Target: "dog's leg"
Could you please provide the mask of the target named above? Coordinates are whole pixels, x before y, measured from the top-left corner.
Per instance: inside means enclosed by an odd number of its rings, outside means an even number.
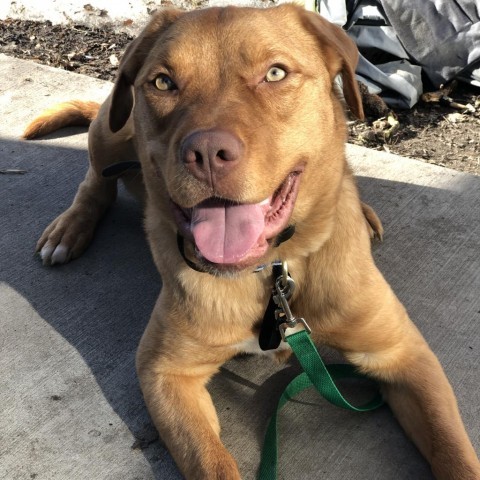
[[[406,432],[413,440],[421,452],[430,463],[435,477],[442,480],[469,480],[480,479],[480,467],[477,457],[464,428],[453,391],[438,361],[432,352],[425,345],[422,353],[417,354],[415,365],[410,365],[411,370],[408,375],[403,371],[404,380],[384,383],[384,395],[398,420]]]
[[[90,166],[85,178],[79,187],[77,193],[71,206],[54,220],[45,230],[37,243],[36,250],[40,255],[44,264],[49,265],[66,263],[72,259],[78,257],[90,243],[99,220],[116,198],[117,186],[116,180],[107,180],[103,178]]]
[[[166,375],[149,370],[140,370],[139,372],[144,398],[153,421],[161,437],[182,473],[189,480],[235,480],[241,478],[235,461],[220,441],[218,421],[212,401],[205,387],[210,376],[201,375],[193,376]]]
[[[439,362],[396,298],[389,294],[388,299],[373,318],[360,322],[357,328],[350,329],[356,335],[349,335],[345,329],[341,342],[348,358],[364,372],[381,380],[385,397],[401,425],[431,465],[433,472],[437,479],[448,480],[478,480],[480,476],[480,464],[462,422],[454,394]]]
[[[110,131],[108,120],[110,100],[108,100],[101,106],[97,116],[90,125],[88,141],[90,165],[84,180],[80,185],[71,206],[48,226],[37,243],[37,249],[44,263],[48,265],[65,263],[79,256],[86,248],[92,239],[99,220],[115,200],[117,193],[117,178],[104,178],[101,173],[106,167],[119,162],[136,160],[136,153],[132,143],[133,131],[130,120],[125,128],[115,134]],[[141,184],[141,175],[130,175],[130,183]]]
[[[214,364],[203,354],[201,346],[194,346],[188,339],[182,338],[183,345],[178,344],[172,336],[154,322],[155,312],[142,338],[137,355],[137,370],[143,394],[148,410],[159,433],[182,473],[189,480],[239,480],[240,476],[236,462],[223,445],[219,437],[220,429],[218,418],[211,398],[205,386],[213,374],[217,372],[220,363]]]

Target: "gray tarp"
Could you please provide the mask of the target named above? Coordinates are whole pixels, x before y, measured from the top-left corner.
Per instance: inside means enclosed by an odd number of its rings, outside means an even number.
[[[401,0],[349,0],[342,2],[335,0],[320,0],[318,8],[321,15],[344,27],[357,44],[362,55],[357,70],[357,74],[373,93],[381,93],[386,102],[393,106],[408,108],[415,104],[423,90],[422,81],[422,70],[435,88],[457,77],[480,86],[480,0],[412,0],[408,2]]]
[[[386,15],[401,42],[413,61],[421,66],[433,84],[437,86],[456,77],[459,73],[480,61],[480,0],[415,0],[410,3],[415,7],[406,8],[406,2],[402,0],[380,0]],[[480,83],[480,70],[476,70],[475,74]]]

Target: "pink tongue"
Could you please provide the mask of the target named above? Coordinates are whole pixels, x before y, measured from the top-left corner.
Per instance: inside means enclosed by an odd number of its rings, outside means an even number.
[[[192,209],[191,229],[197,247],[204,258],[213,263],[230,264],[240,261],[257,243],[264,230],[264,210],[260,204],[235,204],[215,199],[208,199]]]

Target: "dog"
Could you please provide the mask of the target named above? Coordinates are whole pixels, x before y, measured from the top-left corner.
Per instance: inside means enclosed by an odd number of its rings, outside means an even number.
[[[361,203],[351,170],[345,160],[346,121],[344,103],[357,118],[364,114],[354,73],[358,55],[355,45],[340,28],[294,4],[265,9],[225,7],[184,12],[172,9],[159,10],[125,52],[111,96],[101,105],[79,101],[61,105],[40,116],[25,130],[28,139],[67,125],[90,123],[89,142],[90,167],[71,206],[47,227],[36,246],[45,264],[65,263],[79,256],[90,242],[98,221],[115,199],[118,178],[145,204],[145,227],[153,257],[164,285],[139,346],[136,363],[141,388],[152,419],[182,473],[189,479],[240,479],[238,466],[219,438],[219,420],[205,385],[224,362],[256,345],[262,318],[271,292],[271,265],[274,260],[286,260],[298,286],[291,300],[292,311],[308,319],[313,340],[336,348],[361,371],[381,383],[382,392],[401,425],[430,464],[437,479],[479,480],[479,461],[463,425],[451,386],[436,358],[375,265],[371,254],[370,235],[383,233],[381,224],[373,209]],[[280,358],[290,354],[284,343],[275,352]],[[341,75],[343,85],[341,95],[335,81]]]

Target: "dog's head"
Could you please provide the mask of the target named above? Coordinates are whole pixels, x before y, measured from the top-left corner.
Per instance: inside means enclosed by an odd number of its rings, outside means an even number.
[[[305,236],[313,224],[317,225],[331,216],[344,170],[345,118],[333,81],[340,74],[342,78],[344,98],[353,114],[361,118],[363,111],[354,75],[357,58],[357,49],[342,30],[314,14],[291,4],[269,9],[235,8],[213,8],[185,13],[174,10],[161,10],[128,49],[122,61],[113,94],[110,115],[110,126],[113,131],[119,131],[133,112],[137,149],[141,159],[148,196],[170,218],[172,227],[194,245],[198,259],[219,269],[243,269],[264,261],[281,233],[289,224],[296,224],[298,236]]]

